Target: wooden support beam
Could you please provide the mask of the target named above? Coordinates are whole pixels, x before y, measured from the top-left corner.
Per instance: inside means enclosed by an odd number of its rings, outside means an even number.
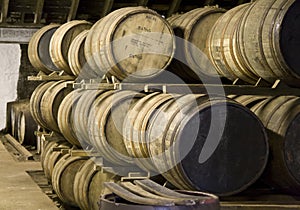
[[[245,0],[238,0],[237,6],[238,5],[245,3]]]
[[[167,17],[169,17],[174,13],[178,11],[181,3],[183,1],[181,0],[173,0],[171,5],[170,6],[170,7],[167,13]]]
[[[6,23],[8,11],[9,5],[9,0],[3,0],[2,2],[1,15],[0,22],[2,23]]]
[[[41,23],[41,19],[44,5],[44,0],[37,0],[36,9],[35,8],[34,22],[35,24],[39,24]]]
[[[147,6],[148,2],[148,0],[138,0],[138,6]]]
[[[33,155],[24,147],[16,140],[9,134],[7,134],[2,138],[4,138],[19,152],[25,160],[33,160]]]
[[[205,0],[204,5],[213,5],[215,2],[215,0]]]
[[[71,4],[69,13],[67,19],[67,21],[70,21],[75,19],[76,17],[77,12],[80,0],[72,0],[72,4]]]
[[[105,16],[111,11],[114,1],[115,0],[105,0],[104,3],[103,8],[101,14],[101,18]]]

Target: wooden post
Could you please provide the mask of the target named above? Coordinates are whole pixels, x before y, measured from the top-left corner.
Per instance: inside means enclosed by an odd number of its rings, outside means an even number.
[[[68,22],[75,19],[76,17],[77,12],[80,0],[72,0],[72,4],[71,4],[69,13],[67,19]]]
[[[39,24],[41,23],[41,19],[44,5],[44,0],[37,0],[36,8],[35,11],[34,22],[35,24]]]
[[[210,5],[214,4],[215,0],[205,0],[204,5]]]
[[[105,0],[104,2],[103,9],[101,14],[101,18],[105,16],[111,11],[114,1],[115,0]]]
[[[148,2],[148,0],[138,0],[138,6],[147,6]]]
[[[167,17],[170,17],[173,13],[177,12],[180,6],[182,0],[173,0],[171,5],[170,6],[170,7],[167,13]]]
[[[8,12],[9,4],[9,0],[3,0],[2,4],[1,15],[0,22],[2,23],[6,23],[7,16]]]

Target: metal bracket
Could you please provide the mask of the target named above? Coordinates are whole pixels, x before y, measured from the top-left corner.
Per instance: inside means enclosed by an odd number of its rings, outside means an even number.
[[[127,177],[123,177],[122,176],[121,181],[136,180],[140,180],[149,179],[151,177],[151,173],[149,171],[147,172],[129,172]]]
[[[70,75],[65,74],[65,73],[66,72],[62,71],[53,72],[49,74],[48,75],[41,71],[35,76],[28,76],[27,80],[28,79],[30,81],[51,81],[68,80],[75,80],[75,77]]]

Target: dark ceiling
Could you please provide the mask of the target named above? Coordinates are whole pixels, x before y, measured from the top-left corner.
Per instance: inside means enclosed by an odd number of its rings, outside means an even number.
[[[230,0],[197,0],[199,1],[191,0],[59,0],[1,0],[1,16],[0,21],[1,26],[28,26],[26,27],[48,24],[53,22],[58,23],[63,23],[75,19],[84,19],[92,22],[96,21],[110,12],[119,8],[130,6],[137,6],[139,5],[148,7],[155,10],[165,16],[169,16],[175,13],[188,11],[198,7],[202,7],[206,5],[218,5],[221,7],[228,9],[240,4],[251,1],[249,0],[238,0],[234,1]]]

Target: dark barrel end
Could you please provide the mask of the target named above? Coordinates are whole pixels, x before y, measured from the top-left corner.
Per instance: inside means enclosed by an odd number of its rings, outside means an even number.
[[[198,190],[203,190],[220,195],[227,195],[239,192],[243,190],[256,181],[262,173],[266,165],[268,154],[268,144],[265,130],[259,119],[248,109],[240,105],[232,103],[228,103],[224,110],[225,103],[219,103],[212,106],[214,110],[213,112],[217,119],[212,122],[212,108],[202,110],[188,122],[184,128],[179,141],[179,148],[185,148],[187,141],[196,136],[195,142],[189,153],[185,156],[181,162],[181,166],[184,174],[193,187]],[[194,128],[199,120],[200,117],[200,124],[199,128]],[[197,136],[193,132],[199,129]],[[208,135],[209,131],[211,136],[208,141]],[[224,123],[224,129],[222,129],[221,123]]]
[[[296,74],[300,76],[300,61],[298,57],[300,53],[300,26],[299,28],[300,22],[300,1],[294,1],[294,2],[289,8],[284,18],[281,26],[280,39],[280,46],[282,54],[287,64]]]

